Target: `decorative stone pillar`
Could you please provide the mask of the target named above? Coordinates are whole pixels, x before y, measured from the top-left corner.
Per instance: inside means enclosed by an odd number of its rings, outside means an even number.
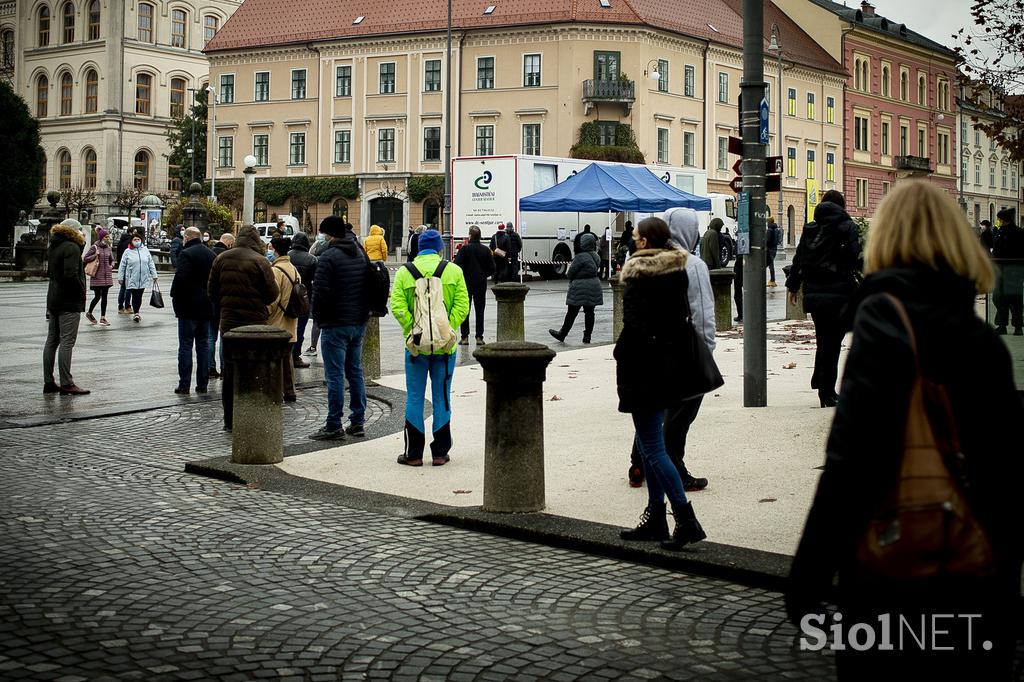
[[[795,304],[791,302],[789,292],[786,293],[786,320],[806,320],[806,313],[803,304],[803,288],[801,287],[797,294],[797,301]],[[782,268],[788,279],[792,266],[789,265]]]
[[[380,342],[380,318],[371,314],[366,324],[362,345],[362,368],[365,379],[378,379],[381,375]]]
[[[623,297],[625,284],[621,279],[621,275],[617,275],[609,278],[612,291],[613,307],[613,341],[617,341],[623,328]]]
[[[732,268],[720,268],[710,271],[710,276],[714,298],[716,331],[728,331],[733,328],[732,311],[732,298],[731,291],[735,275]]]
[[[492,291],[497,301],[497,341],[525,341],[525,323],[524,302],[529,290],[529,286],[518,283],[501,283],[493,286]]]
[[[290,360],[291,341],[288,332],[269,325],[250,325],[237,328],[224,334],[223,339],[226,361],[232,363],[233,385],[232,447],[231,462],[239,464],[274,464],[283,461],[283,422],[282,418],[283,388],[282,362]]]
[[[543,344],[514,341],[492,343],[476,350],[473,355],[481,364],[486,385],[485,460],[483,502],[484,512],[537,512],[545,507],[544,463],[543,383],[546,377],[546,369],[556,353]]]

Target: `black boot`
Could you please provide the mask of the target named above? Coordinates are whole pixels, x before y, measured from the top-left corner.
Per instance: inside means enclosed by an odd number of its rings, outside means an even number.
[[[548,331],[550,335],[556,339],[560,342],[564,342],[566,334],[562,333],[561,331],[557,331],[553,329],[549,329]]]
[[[675,524],[671,539],[662,542],[661,547],[666,550],[677,551],[682,549],[685,545],[698,542],[706,538],[706,534],[697,520],[690,502],[683,504],[672,503],[672,508]]]
[[[639,525],[634,529],[620,531],[620,538],[624,540],[637,541],[657,541],[669,539],[666,505],[662,503],[650,503],[641,516]]]

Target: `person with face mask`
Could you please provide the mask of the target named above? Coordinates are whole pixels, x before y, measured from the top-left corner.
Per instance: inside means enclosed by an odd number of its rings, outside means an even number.
[[[141,321],[140,310],[145,289],[153,285],[157,281],[158,276],[154,261],[148,249],[143,243],[141,236],[137,232],[133,237],[129,248],[122,257],[118,270],[118,282],[123,283],[127,291],[126,302],[130,305],[133,315],[133,321],[137,323]]]
[[[202,237],[202,243],[208,247],[208,248],[212,248],[211,238],[209,232],[203,232]]]
[[[85,254],[83,260],[87,265],[85,269],[89,269],[88,263],[96,262],[95,271],[90,277],[90,287],[94,295],[86,315],[91,324],[98,324],[93,312],[98,302],[100,306],[101,316],[98,322],[101,326],[110,326],[105,316],[109,290],[113,284],[113,255],[108,232],[100,227],[97,232],[97,239]]]

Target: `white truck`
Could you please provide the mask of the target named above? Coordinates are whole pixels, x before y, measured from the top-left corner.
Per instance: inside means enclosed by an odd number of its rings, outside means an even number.
[[[485,242],[496,230],[498,224],[511,221],[523,239],[522,261],[524,268],[536,271],[543,277],[563,276],[572,257],[573,238],[588,223],[595,234],[602,235],[609,224],[609,213],[520,212],[519,199],[550,188],[593,163],[612,165],[627,165],[582,159],[521,155],[492,156],[459,157],[452,160],[452,232],[456,246],[468,236],[469,227],[480,226]],[[689,193],[712,198],[712,212],[699,212],[702,233],[713,217],[721,217],[729,234],[735,234],[736,206],[734,197],[720,194],[707,195],[707,172],[701,169],[669,167],[649,164],[648,168],[665,182]],[[619,236],[626,220],[636,222],[650,214],[627,213],[610,215],[613,239]]]

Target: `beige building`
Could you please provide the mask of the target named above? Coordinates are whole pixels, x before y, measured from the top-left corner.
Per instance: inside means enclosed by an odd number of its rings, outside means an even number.
[[[979,229],[981,220],[987,220],[994,224],[996,215],[1003,207],[1015,208],[1020,215],[1020,185],[1021,165],[1010,158],[1007,152],[975,124],[991,123],[1006,115],[1000,98],[989,91],[983,91],[979,95],[983,108],[972,104],[973,92],[964,91],[965,98],[958,98],[960,121],[960,156],[961,160],[960,189],[967,217],[972,226]]]
[[[708,0],[689,4],[670,15],[657,4],[602,0],[553,3],[542,12],[525,0],[482,6],[462,1],[455,4],[452,64],[452,156],[526,153],[565,157],[581,139],[581,125],[590,124],[584,143],[613,148],[631,133],[647,162],[708,169],[710,191],[727,191],[734,159],[727,156],[727,137],[738,133],[736,104],[742,72],[740,0]],[[326,16],[314,0],[248,0],[207,47],[213,84],[219,91],[216,123],[211,121],[210,146],[218,150],[217,179],[241,178],[243,156],[251,153],[258,158],[258,177],[351,175],[359,181],[359,199],[314,205],[309,218],[314,223],[331,211],[346,214],[364,233],[372,222],[383,225],[393,246],[405,225],[438,222],[438,205],[410,202],[405,187],[412,176],[444,174],[445,4],[435,2],[423,16],[401,6],[344,5]],[[827,150],[841,158],[842,126],[824,120],[826,98],[841,107],[843,71],[837,62],[771,4],[765,12],[792,37],[791,50],[784,55],[785,83],[821,102],[818,116],[787,119],[783,134],[802,156],[811,148],[821,159],[813,171],[823,175]],[[801,217],[807,164],[801,162],[787,185],[786,204]],[[257,205],[259,217],[297,207]],[[765,69],[772,78],[777,61],[768,58]]]
[[[240,0],[193,1],[189,0],[159,0],[132,2],[121,0],[19,0],[0,5],[0,36],[6,49],[11,40],[11,80],[40,122],[40,130],[47,161],[44,183],[47,190],[81,186],[95,190],[97,197],[96,218],[119,212],[110,203],[121,187],[135,184],[154,193],[175,193],[181,189],[168,172],[166,131],[174,118],[186,114],[192,102],[192,92],[206,81],[208,66],[202,49],[240,4]]]

